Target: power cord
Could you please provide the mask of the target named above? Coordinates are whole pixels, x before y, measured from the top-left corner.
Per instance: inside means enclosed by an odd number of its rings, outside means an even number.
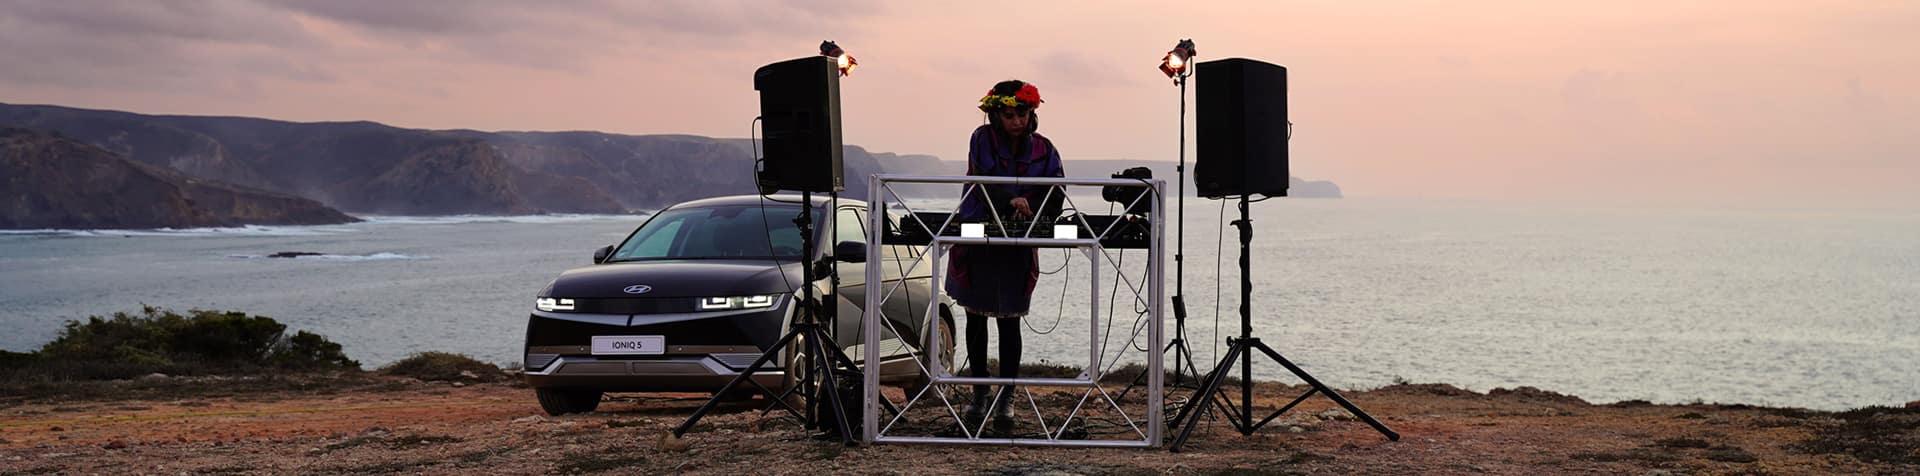
[[[1223,248],[1226,201],[1222,199],[1218,214],[1216,230],[1216,267],[1214,292],[1213,329],[1213,350],[1210,361],[1216,359],[1220,356],[1219,347],[1221,343],[1220,328],[1220,317],[1221,302],[1220,295]]]
[[[754,126],[763,120],[757,116],[750,123],[750,131],[749,142],[753,156],[753,169],[750,176],[754,177],[755,185],[759,203],[760,218],[763,224],[762,234],[766,240],[768,252],[768,259],[775,265],[776,269],[783,268],[779,261],[777,252],[772,242],[771,227],[766,217],[766,202],[770,200],[765,194],[759,194],[757,186],[758,176],[765,159],[759,156],[757,146],[757,128]],[[794,287],[787,278],[785,270],[781,269],[778,273],[788,294],[793,294]],[[808,254],[804,249],[802,255]],[[804,255],[802,261],[807,260]]]

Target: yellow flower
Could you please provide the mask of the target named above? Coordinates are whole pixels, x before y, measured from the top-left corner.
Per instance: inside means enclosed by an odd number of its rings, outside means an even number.
[[[1012,96],[989,95],[982,98],[980,107],[984,109],[999,107],[1017,107],[1021,104],[1017,98]]]

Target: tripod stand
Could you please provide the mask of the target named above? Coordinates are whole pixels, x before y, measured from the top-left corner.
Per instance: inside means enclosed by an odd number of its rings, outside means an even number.
[[[1230,399],[1223,407],[1228,419],[1241,434],[1249,435],[1316,393],[1323,394],[1393,441],[1399,441],[1400,436],[1268,346],[1252,335],[1250,301],[1252,289],[1250,270],[1250,246],[1252,235],[1248,195],[1241,194],[1238,205],[1240,218],[1232,223],[1239,229],[1241,286],[1240,316],[1241,320],[1241,336],[1228,339],[1230,349],[1212,371],[1208,373],[1198,393],[1183,406],[1172,424],[1178,426],[1184,423],[1184,427],[1173,441],[1170,450],[1178,452],[1197,425],[1200,413],[1221,389],[1227,375],[1238,358],[1241,374],[1239,408],[1235,408]],[[1313,388],[1255,423],[1251,401],[1253,381],[1252,362],[1255,349],[1274,360]]]
[[[831,335],[832,311],[836,306],[816,302],[814,298],[815,264],[812,258],[814,247],[811,191],[802,191],[801,212],[794,220],[802,236],[803,261],[802,268],[802,299],[798,302],[795,315],[801,317],[778,341],[698,409],[684,422],[672,431],[673,438],[681,437],[732,391],[745,382],[771,398],[772,405],[780,407],[802,421],[805,428],[811,429],[827,424],[832,426],[827,435],[851,445],[857,441],[852,438],[850,423],[837,383],[838,373],[855,374],[860,372],[859,367],[843,354]],[[806,370],[804,379],[796,378],[797,388],[777,393],[752,380],[752,376],[761,371],[783,350],[791,346],[804,348],[795,350],[804,352],[807,362],[792,367]],[[795,408],[783,398],[797,391],[806,401],[804,410]],[[826,393],[827,411],[820,411],[821,392]],[[820,310],[825,308],[828,314],[823,322]],[[822,380],[822,385],[814,385],[814,375]],[[833,419],[821,420],[829,414]]]
[[[1173,76],[1180,89],[1179,163],[1176,168],[1178,187],[1177,203],[1179,219],[1176,225],[1176,251],[1174,258],[1176,265],[1176,289],[1171,301],[1174,307],[1175,325],[1174,337],[1163,352],[1174,355],[1174,376],[1171,385],[1181,388],[1197,388],[1200,383],[1200,375],[1191,351],[1186,342],[1185,321],[1187,314],[1184,298],[1184,227],[1185,171],[1186,167],[1185,150],[1186,85],[1192,71],[1183,68]],[[1115,400],[1123,399],[1133,389],[1145,383],[1147,374],[1144,370],[1116,395]],[[1191,375],[1194,380],[1190,385],[1186,380],[1186,375]]]

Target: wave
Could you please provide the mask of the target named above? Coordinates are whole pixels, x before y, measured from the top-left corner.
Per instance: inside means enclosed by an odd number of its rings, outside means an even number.
[[[406,260],[422,260],[433,259],[429,256],[418,256],[387,252],[382,252],[362,255],[312,254],[277,258],[264,255],[228,255],[229,258],[244,259],[280,259],[318,261],[346,261],[350,262],[365,261]]]
[[[231,227],[129,229],[46,229],[0,230],[0,236],[140,237],[225,236],[322,236],[362,232],[356,225],[427,225],[487,223],[551,224],[607,220],[634,220],[649,217],[650,213],[616,215],[594,214],[567,214],[500,216],[473,215],[429,216],[362,216],[363,222],[348,224],[292,226],[247,225]]]
[[[481,215],[417,216],[390,216],[368,215],[360,216],[366,224],[384,225],[389,224],[429,225],[448,224],[485,223],[510,223],[533,224],[565,223],[606,220],[626,220],[646,218],[650,213],[612,215],[606,214],[562,214],[501,216]]]
[[[245,225],[236,227],[129,229],[52,229],[0,230],[0,235],[37,235],[91,237],[155,237],[178,236],[322,236],[357,232],[358,230],[337,225],[309,226],[279,226]]]

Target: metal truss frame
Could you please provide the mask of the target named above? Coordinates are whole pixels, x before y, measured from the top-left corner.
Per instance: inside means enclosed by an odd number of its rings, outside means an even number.
[[[962,237],[938,236],[957,214],[958,204],[950,212],[947,224],[918,223],[935,234],[932,244],[905,269],[916,269],[923,260],[930,260],[934,298],[929,300],[925,316],[936,320],[946,274],[941,261],[954,245],[975,245],[1074,248],[1082,252],[1092,266],[1091,281],[1089,360],[1084,372],[1075,378],[991,378],[954,376],[939,358],[922,358],[921,352],[909,346],[915,365],[931,384],[908,396],[889,421],[880,421],[884,395],[880,393],[881,365],[865,365],[861,444],[889,443],[1158,448],[1164,440],[1163,355],[1165,351],[1163,267],[1165,181],[1145,179],[1104,179],[961,176],[927,176],[876,174],[869,179],[865,304],[862,318],[864,362],[878,362],[883,332],[903,342],[912,342],[886,318],[883,304],[906,280],[883,284],[882,234],[886,227],[888,197],[909,212],[905,216],[919,223],[909,203],[891,188],[894,183],[962,184],[961,204],[972,193],[985,193],[981,186],[999,184],[1058,186],[1050,188],[1048,198],[1062,187],[1136,187],[1149,189],[1122,209],[1132,209],[1138,201],[1152,197],[1146,283],[1132,283],[1099,241],[1121,224],[1117,219],[1104,230],[1093,230],[1082,220],[1078,239],[1032,238],[1034,223],[1019,237]],[[1134,297],[1148,303],[1147,398],[1144,418],[1135,421],[1099,383],[1106,363],[1101,345],[1099,256],[1116,267],[1115,276],[1127,284]],[[960,424],[961,437],[891,435],[887,433],[922,399],[932,394],[955,421],[965,421],[943,387],[955,385],[1021,385],[1027,405],[1043,430],[1044,438],[984,437],[984,420],[976,427]],[[1139,440],[1067,439],[1070,423],[1095,396],[1122,416]],[[1029,386],[1085,388],[1071,411],[1053,428],[1031,392]],[[939,332],[929,332],[920,349],[943,349],[945,344]],[[997,398],[1015,398],[1006,392],[995,392]],[[1071,207],[1072,199],[1063,193],[1061,199]],[[996,209],[993,222],[1001,226]]]

